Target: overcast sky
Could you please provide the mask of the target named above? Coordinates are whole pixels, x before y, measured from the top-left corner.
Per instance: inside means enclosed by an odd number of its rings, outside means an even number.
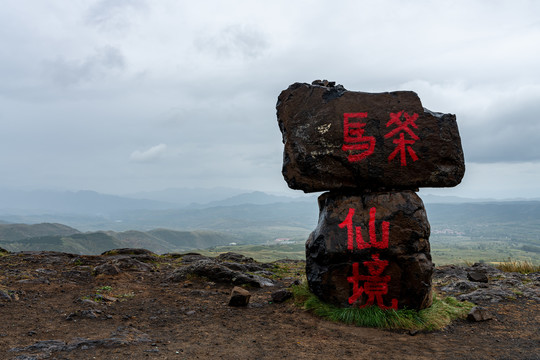
[[[0,9],[0,187],[18,189],[85,189],[114,194],[178,187],[205,187],[222,186],[267,191],[288,191],[281,174],[282,144],[274,110],[278,94],[292,83],[324,79],[333,80],[351,90],[375,92],[411,89],[419,94],[424,106],[434,111],[457,114],[468,170],[461,186],[425,192],[443,195],[501,198],[540,196],[540,1],[379,1],[247,1],[107,0],[93,1],[69,0],[3,0]]]

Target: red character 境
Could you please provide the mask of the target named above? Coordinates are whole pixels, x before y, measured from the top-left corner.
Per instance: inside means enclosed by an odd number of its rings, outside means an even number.
[[[388,284],[390,280],[390,275],[381,276],[382,273],[388,265],[388,260],[379,260],[379,254],[372,254],[372,261],[364,261],[363,263],[365,267],[367,267],[370,275],[359,275],[359,263],[353,263],[352,268],[352,275],[346,279],[353,284],[353,294],[348,300],[351,305],[358,301],[364,292],[368,297],[368,298],[365,304],[359,307],[361,308],[375,304],[384,310],[389,309],[397,310],[398,300],[392,298],[390,307],[385,305],[382,296],[388,294]],[[364,281],[363,287],[359,286],[359,281]]]
[[[357,113],[344,113],[344,144],[341,150],[349,152],[348,158],[349,162],[358,162],[372,154],[374,152],[375,144],[375,138],[372,136],[364,136],[366,123],[360,121],[352,122],[349,120],[352,118],[362,119],[367,117],[367,112],[361,112]],[[361,152],[352,154],[353,151],[356,152],[360,151]]]

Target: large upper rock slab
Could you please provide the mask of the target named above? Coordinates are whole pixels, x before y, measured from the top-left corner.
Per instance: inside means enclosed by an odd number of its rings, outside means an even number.
[[[350,189],[413,189],[421,187],[451,187],[460,183],[465,170],[463,153],[455,115],[436,113],[424,109],[417,94],[411,91],[401,91],[381,93],[358,92],[345,90],[341,85],[325,82],[314,82],[314,84],[300,83],[293,84],[279,95],[276,108],[279,126],[283,135],[284,149],[283,175],[290,188],[311,192]]]

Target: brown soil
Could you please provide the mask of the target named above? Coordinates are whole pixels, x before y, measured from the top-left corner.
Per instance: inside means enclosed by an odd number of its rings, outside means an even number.
[[[166,277],[181,261],[160,256],[151,261],[154,271],[125,271],[116,275],[91,275],[92,267],[105,262],[104,257],[43,253],[0,255],[0,288],[13,299],[0,298],[0,359],[269,359],[540,359],[540,315],[538,302],[519,298],[495,304],[482,304],[496,316],[495,320],[476,323],[459,320],[441,332],[411,334],[407,332],[362,328],[324,321],[297,307],[290,301],[280,304],[270,303],[270,294],[277,289],[288,286],[296,279],[288,277],[280,280],[277,286],[250,290],[252,295],[249,307],[235,308],[227,305],[232,285],[214,283],[195,277],[180,283],[167,282]],[[96,299],[96,294],[106,295],[101,301],[92,303],[89,299]]]

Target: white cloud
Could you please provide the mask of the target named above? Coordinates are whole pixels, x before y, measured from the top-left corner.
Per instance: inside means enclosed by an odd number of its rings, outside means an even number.
[[[133,151],[130,156],[130,160],[135,162],[144,163],[153,162],[161,158],[165,152],[168,147],[164,144],[160,144],[143,151],[137,150]]]

